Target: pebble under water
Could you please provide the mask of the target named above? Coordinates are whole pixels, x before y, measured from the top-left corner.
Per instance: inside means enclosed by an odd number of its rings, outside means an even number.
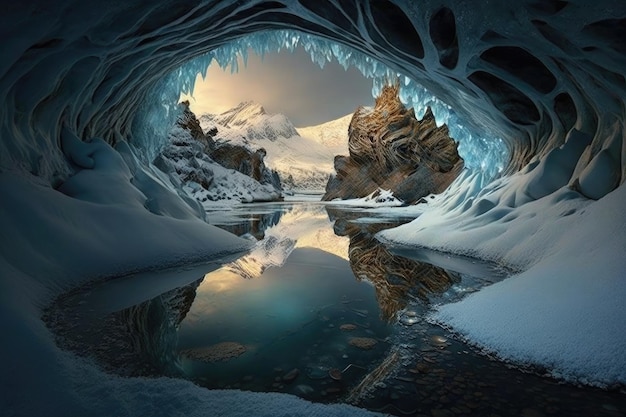
[[[408,221],[379,212],[311,203],[253,204],[214,216],[218,225],[259,242],[250,253],[232,262],[191,266],[172,271],[182,284],[168,288],[158,296],[124,308],[98,308],[93,301],[110,284],[103,283],[69,293],[46,311],[45,320],[55,332],[59,346],[93,359],[109,371],[131,376],[153,376],[166,375],[185,378],[210,389],[226,388],[265,392],[269,391],[290,393],[315,402],[344,402],[394,415],[439,416],[626,416],[626,394],[623,386],[607,390],[573,386],[544,376],[548,370],[516,367],[499,361],[469,346],[446,330],[424,319],[434,304],[450,302],[506,276],[508,271],[496,266],[435,253],[386,249],[373,236],[377,231]],[[125,277],[128,282],[142,281],[137,277]]]

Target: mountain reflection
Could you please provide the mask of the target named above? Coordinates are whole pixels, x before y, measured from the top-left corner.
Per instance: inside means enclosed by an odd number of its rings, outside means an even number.
[[[265,231],[279,223],[284,213],[279,210],[275,211],[260,213],[246,213],[245,218],[241,218],[231,223],[225,224],[217,224],[215,225],[238,236],[242,236],[248,234],[259,240],[265,239]]]
[[[459,280],[456,274],[435,266],[391,254],[374,236],[377,232],[408,222],[399,220],[395,221],[371,223],[356,222],[350,221],[355,219],[355,213],[327,207],[329,218],[335,220],[334,229],[335,233],[340,236],[348,236],[350,240],[348,255],[351,268],[357,280],[366,280],[374,284],[377,299],[383,319],[390,321],[395,318],[396,313],[406,308],[408,301],[412,299],[417,299],[424,303],[428,303],[430,294],[439,294],[445,292],[451,285]]]

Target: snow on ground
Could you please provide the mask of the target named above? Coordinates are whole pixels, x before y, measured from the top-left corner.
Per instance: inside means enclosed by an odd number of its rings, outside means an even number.
[[[626,219],[623,214],[626,198],[626,187],[620,187],[598,201],[586,199],[566,184],[585,145],[570,141],[515,175],[498,180],[476,194],[471,188],[480,189],[480,176],[463,175],[445,193],[430,200],[424,213],[411,223],[379,233],[378,237],[389,244],[419,246],[487,259],[514,267],[522,272],[469,296],[457,303],[440,306],[431,316],[432,320],[450,328],[472,343],[515,363],[545,366],[553,376],[576,382],[604,386],[616,383],[626,384],[626,302]]]
[[[275,201],[281,198],[281,192],[270,184],[262,184],[253,178],[238,171],[226,168],[212,160],[204,151],[202,145],[192,137],[188,130],[175,126],[170,133],[170,143],[159,156],[160,167],[167,171],[172,182],[180,185],[183,191],[202,204],[205,209],[242,202],[247,203],[254,202]],[[198,181],[203,182],[206,188],[201,185]]]
[[[213,182],[208,190],[201,187],[199,183],[191,182],[187,183],[183,188],[189,195],[197,199],[206,208],[224,204],[226,199],[226,204],[271,201],[275,201],[281,196],[270,184],[261,184],[252,178],[235,170],[228,169],[215,162],[204,161],[203,164],[213,172]]]
[[[373,192],[367,196],[362,198],[341,200],[342,199],[336,199],[329,202],[326,204],[333,205],[337,205],[361,207],[399,207],[405,205],[405,203],[394,196],[392,191],[388,190],[384,190],[379,188],[379,189]]]
[[[304,138],[308,138],[329,148],[333,148],[337,151],[337,155],[348,155],[348,128],[354,114],[349,114],[340,118],[317,125],[296,128],[300,136]]]
[[[99,139],[84,143],[66,131],[62,139],[63,149],[77,169],[77,173],[55,190],[27,173],[7,172],[0,173],[0,193],[3,197],[0,212],[0,306],[3,341],[0,345],[3,369],[0,375],[0,408],[3,416],[234,416],[348,416],[373,414],[345,405],[329,405],[313,404],[289,395],[205,390],[188,381],[168,378],[123,378],[105,373],[92,363],[58,348],[52,335],[41,320],[42,310],[56,297],[77,286],[100,277],[111,277],[129,272],[218,258],[250,248],[250,242],[236,237],[202,221],[203,212],[197,205],[187,206],[159,170],[138,164],[129,146],[122,142],[114,149]]]

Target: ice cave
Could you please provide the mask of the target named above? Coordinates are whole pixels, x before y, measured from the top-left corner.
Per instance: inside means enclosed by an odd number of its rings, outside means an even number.
[[[259,53],[303,46],[320,67],[332,59],[372,79],[374,98],[390,78],[397,79],[401,101],[421,118],[430,106],[438,126],[446,124],[464,162],[464,171],[444,190],[416,206],[404,207],[405,213],[416,213],[410,223],[380,231],[366,243],[350,235],[350,246],[378,243],[402,252],[425,247],[435,259],[447,253],[502,265],[511,276],[430,311],[427,320],[495,360],[530,366],[557,382],[607,392],[612,396],[598,402],[598,415],[617,416],[626,414],[626,217],[623,210],[626,203],[626,3],[618,0],[539,0],[465,2],[452,0],[370,0],[123,1],[33,0],[1,3],[0,118],[0,320],[3,329],[0,414],[8,416],[123,415],[247,416],[252,415],[376,415],[351,403],[320,404],[285,393],[206,389],[182,378],[128,376],[110,371],[62,345],[50,326],[50,305],[92,282],[110,282],[119,287],[111,300],[96,291],[82,303],[102,303],[111,310],[150,299],[177,287],[158,270],[212,261],[229,262],[247,252],[268,250],[277,243],[267,238],[262,246],[211,225],[211,213],[154,163],[180,113],[180,92],[193,92],[194,80],[212,61],[236,71],[237,58],[251,49]],[[415,415],[478,415],[442,400]],[[118,277],[147,272],[150,281],[128,283]],[[509,411],[509,415],[547,415],[526,409]],[[347,236],[348,222],[334,228]],[[364,339],[353,338],[351,344],[363,347]],[[281,242],[290,251],[296,243]]]

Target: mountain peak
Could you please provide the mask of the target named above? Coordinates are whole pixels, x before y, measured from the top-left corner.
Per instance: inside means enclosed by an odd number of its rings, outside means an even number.
[[[298,135],[297,131],[289,119],[285,115],[280,113],[274,114],[269,114],[260,103],[253,101],[243,101],[231,109],[216,115],[207,114],[200,117],[200,123],[203,129],[217,128],[219,133],[217,138],[227,139],[236,143],[241,137],[246,141],[255,141],[265,139],[274,141],[279,137],[290,138]]]
[[[235,127],[245,125],[249,120],[267,116],[267,113],[264,108],[260,103],[253,101],[243,101],[236,106],[214,117],[214,120],[218,121],[219,124],[229,127]]]
[[[248,100],[250,101],[245,101],[241,102],[236,106],[232,109],[231,109],[224,113],[235,111],[238,112],[245,111],[250,114],[268,114],[262,105],[262,104],[252,100]]]

